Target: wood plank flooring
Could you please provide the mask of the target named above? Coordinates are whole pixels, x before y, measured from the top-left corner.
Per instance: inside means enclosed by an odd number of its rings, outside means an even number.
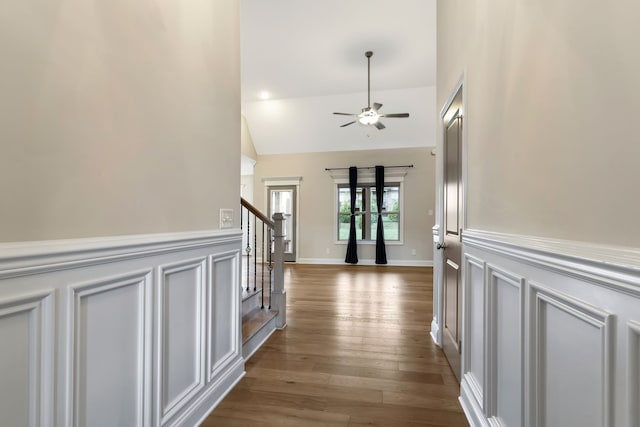
[[[432,269],[415,267],[286,265],[285,277],[288,302],[287,327],[284,331],[277,331],[269,340],[246,364],[247,374],[205,421],[202,427],[225,426],[464,426],[468,425],[457,399],[459,387],[441,350],[433,344],[428,332],[432,315]]]

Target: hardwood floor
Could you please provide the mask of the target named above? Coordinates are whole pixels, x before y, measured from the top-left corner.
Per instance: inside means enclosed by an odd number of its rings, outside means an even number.
[[[432,316],[432,269],[415,267],[286,265],[285,275],[288,303],[288,327],[283,331],[277,331],[269,340],[246,364],[246,375],[206,420],[202,427],[228,426],[468,426],[457,399],[459,387],[441,350],[433,344],[428,332]]]

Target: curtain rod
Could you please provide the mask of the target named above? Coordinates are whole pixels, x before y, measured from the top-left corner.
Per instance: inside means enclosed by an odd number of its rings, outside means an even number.
[[[413,165],[399,165],[397,166],[384,166],[386,170],[386,168],[412,168],[415,166]],[[342,170],[347,170],[350,168],[348,167],[343,167],[341,168],[325,168],[325,171]],[[375,169],[375,166],[370,166],[368,167],[357,167],[357,169]]]

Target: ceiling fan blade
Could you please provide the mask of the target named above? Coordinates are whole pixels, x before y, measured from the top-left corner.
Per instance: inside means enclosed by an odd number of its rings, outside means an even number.
[[[347,113],[335,112],[332,114],[337,115],[344,115],[351,116],[355,116],[358,114]]]
[[[379,122],[374,123],[374,125],[377,129],[381,130],[386,128],[386,126],[382,124],[382,123],[378,121]]]
[[[384,104],[378,103],[374,103],[373,106],[373,110],[378,111],[383,105]]]
[[[409,113],[390,113],[392,114],[388,114],[380,115],[380,117],[393,118],[405,118],[409,117]]]
[[[356,123],[356,121],[352,121],[352,122],[347,123],[340,126],[341,127],[345,127],[351,125],[351,124]]]

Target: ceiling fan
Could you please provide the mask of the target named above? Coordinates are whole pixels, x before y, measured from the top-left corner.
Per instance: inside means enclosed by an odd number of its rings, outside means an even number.
[[[383,106],[379,103],[375,103],[371,107],[370,94],[370,59],[373,54],[372,50],[364,53],[366,54],[368,65],[368,107],[362,108],[361,113],[356,114],[335,112],[332,114],[339,115],[344,115],[357,117],[357,119],[342,125],[339,127],[345,127],[357,122],[358,122],[364,125],[372,125],[381,130],[386,127],[380,122],[380,118],[405,118],[409,117],[409,113],[395,113],[381,114],[377,111]]]

